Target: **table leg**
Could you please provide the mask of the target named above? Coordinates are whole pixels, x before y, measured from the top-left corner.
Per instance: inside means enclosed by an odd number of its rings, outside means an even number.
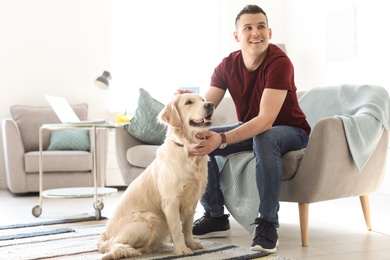
[[[97,220],[100,220],[101,218],[101,203],[98,198],[97,176],[97,136],[96,127],[94,124],[93,129],[94,142],[93,159],[93,167],[94,187],[94,200],[95,216]]]
[[[39,217],[41,215],[42,211],[42,200],[43,193],[42,195],[43,189],[43,147],[42,133],[43,129],[44,128],[40,127],[39,132],[39,205],[35,206],[32,210],[32,213],[35,217]]]

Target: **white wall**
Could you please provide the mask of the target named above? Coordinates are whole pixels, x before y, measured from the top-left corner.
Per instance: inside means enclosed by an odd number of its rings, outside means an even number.
[[[390,37],[387,32],[390,21],[388,13],[390,2],[385,0],[333,0],[323,1],[295,0],[286,2],[286,8],[290,10],[286,14],[286,28],[287,47],[289,54],[295,65],[297,86],[306,89],[319,86],[348,83],[367,83],[380,85],[390,89],[390,80],[388,76],[388,67],[387,62],[390,58],[390,53],[387,47]],[[344,34],[343,30],[344,22],[340,21],[332,31],[327,32],[327,17],[335,13],[356,8],[356,56],[336,61],[327,61],[327,39],[339,33]],[[342,39],[337,39],[341,43]]]
[[[106,69],[109,64],[109,42],[110,0],[0,0],[0,73],[1,77],[0,118],[9,117],[9,107],[16,104],[25,105],[48,105],[42,95],[46,94],[59,95],[66,97],[70,103],[87,102],[89,106],[89,118],[100,118],[106,116],[105,104],[108,102],[107,93],[93,86],[94,79]],[[5,181],[3,153],[0,148],[0,187],[5,187]]]

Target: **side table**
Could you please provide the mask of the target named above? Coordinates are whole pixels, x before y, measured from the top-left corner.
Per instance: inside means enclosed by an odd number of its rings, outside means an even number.
[[[112,129],[116,127],[116,124],[106,123],[89,123],[77,122],[79,123],[63,124],[45,124],[40,127],[39,134],[39,204],[32,208],[32,213],[35,217],[39,217],[42,213],[42,203],[43,197],[48,198],[86,198],[93,197],[94,201],[93,206],[95,210],[95,216],[97,220],[101,220],[101,211],[104,206],[102,198],[107,195],[114,195],[118,190],[114,188],[97,187],[97,152],[96,145],[97,129]],[[43,191],[43,160],[42,156],[43,150],[43,142],[42,133],[44,129],[53,130],[76,129],[91,129],[94,137],[93,162],[92,170],[94,185],[94,187],[86,187],[64,188],[47,190]]]

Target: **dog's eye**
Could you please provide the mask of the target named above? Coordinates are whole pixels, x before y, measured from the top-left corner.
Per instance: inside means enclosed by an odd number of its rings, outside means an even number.
[[[190,105],[194,103],[190,100],[189,100],[187,101],[186,101],[185,105]]]

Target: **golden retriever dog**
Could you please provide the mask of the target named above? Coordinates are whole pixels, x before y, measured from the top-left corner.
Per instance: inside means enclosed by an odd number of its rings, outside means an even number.
[[[200,95],[192,93],[177,94],[172,100],[160,113],[158,117],[159,121],[167,125],[167,132],[165,142],[158,148],[155,160],[131,183],[122,196],[114,213],[107,223],[105,231],[101,234],[98,244],[99,251],[104,254],[101,259],[117,259],[138,256],[144,253],[150,253],[158,251],[164,241],[169,235],[174,245],[174,254],[179,255],[192,254],[192,250],[201,249],[202,245],[193,239],[192,230],[195,210],[199,199],[205,190],[207,179],[207,156],[193,156],[189,154],[190,150],[199,145],[200,141],[195,134],[207,130],[211,123],[211,117],[214,111],[213,103],[205,102]]]

